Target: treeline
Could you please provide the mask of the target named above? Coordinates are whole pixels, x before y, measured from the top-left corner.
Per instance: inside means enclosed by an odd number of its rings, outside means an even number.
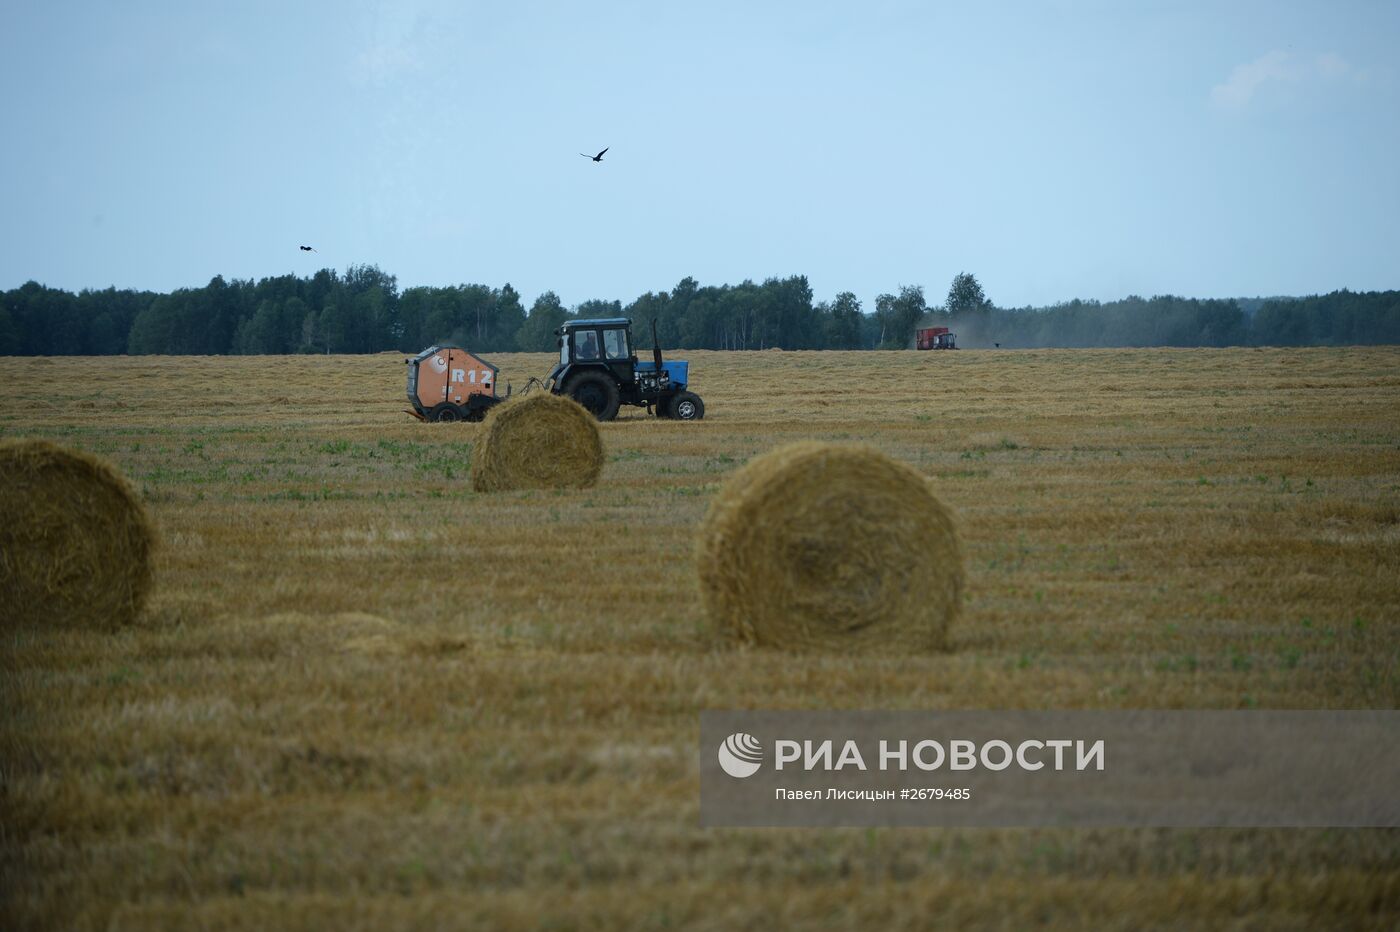
[[[1308,298],[1274,298],[1263,301],[1253,315],[1246,314],[1237,300],[1200,300],[1161,296],[1148,299],[1134,296],[1108,303],[1073,301],[1045,308],[989,309],[984,315],[959,315],[948,322],[959,335],[959,343],[966,346],[1075,347],[1171,346],[1180,347],[1352,345],[1400,343],[1400,291],[1356,293],[1345,290]]]
[[[1204,300],[1165,296],[1104,302],[1077,300],[1048,307],[997,308],[970,273],[956,276],[943,303],[931,306],[917,285],[879,296],[869,310],[849,291],[816,303],[805,275],[705,287],[688,277],[668,291],[648,292],[625,305],[615,300],[588,300],[570,308],[553,292],[543,293],[527,309],[514,287],[476,284],[398,289],[396,278],[373,266],[354,266],[340,274],[326,268],[307,278],[290,275],[247,281],[214,278],[207,286],[162,293],[113,289],[73,293],[29,282],[0,296],[0,355],[249,354],[412,352],[434,343],[457,343],[481,352],[553,351],[556,327],[571,317],[631,316],[638,325],[638,345],[650,345],[646,325],[655,318],[663,347],[731,350],[908,348],[919,326],[950,325],[962,347],[1041,347],[1400,344],[1400,292],[1339,292],[1306,298]]]
[[[1137,346],[1214,347],[1277,343],[1266,332],[1255,332],[1251,321],[1235,300],[1204,300],[1162,296],[1147,299],[1131,296],[1119,301],[1103,303],[1076,300],[1051,307],[1011,310],[992,308],[983,313],[958,315],[951,323],[963,345],[1000,345],[1019,347],[1129,347]]]

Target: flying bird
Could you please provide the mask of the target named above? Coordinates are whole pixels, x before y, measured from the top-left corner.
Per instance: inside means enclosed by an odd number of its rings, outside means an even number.
[[[316,252],[315,248],[305,245],[300,245],[299,248],[301,251],[310,252]]]
[[[588,158],[595,162],[601,162],[603,159],[603,155],[607,152],[610,147],[605,147],[605,149],[592,156],[585,153],[579,153],[582,157]]]

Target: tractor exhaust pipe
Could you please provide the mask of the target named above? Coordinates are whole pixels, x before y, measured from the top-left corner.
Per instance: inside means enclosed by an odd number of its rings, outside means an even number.
[[[662,354],[659,345],[659,340],[657,334],[657,322],[654,316],[651,320],[651,326],[653,338],[653,348],[654,362],[658,378],[662,370]]]

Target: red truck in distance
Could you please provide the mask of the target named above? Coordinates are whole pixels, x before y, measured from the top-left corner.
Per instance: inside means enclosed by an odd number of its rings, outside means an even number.
[[[956,334],[952,333],[948,327],[934,327],[916,330],[916,349],[921,350],[951,350],[956,349]]]

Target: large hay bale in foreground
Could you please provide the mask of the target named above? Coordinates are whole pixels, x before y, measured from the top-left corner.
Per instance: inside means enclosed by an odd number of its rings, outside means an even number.
[[[511,400],[490,409],[482,426],[472,458],[472,484],[477,492],[541,488],[582,488],[594,486],[601,472],[604,458],[600,432],[595,418],[573,400],[545,392],[537,392]]]
[[[0,602],[8,623],[114,627],[129,623],[139,614],[151,586],[154,531],[141,500],[112,465],[88,453],[66,449],[43,440],[0,442]]]
[[[964,574],[962,555],[950,511],[934,496],[929,480],[912,468],[866,446],[800,442],[761,455],[733,474],[714,499],[697,538],[697,564],[704,604],[712,622],[752,644],[781,648],[894,653],[946,649],[948,626],[959,610]]]

